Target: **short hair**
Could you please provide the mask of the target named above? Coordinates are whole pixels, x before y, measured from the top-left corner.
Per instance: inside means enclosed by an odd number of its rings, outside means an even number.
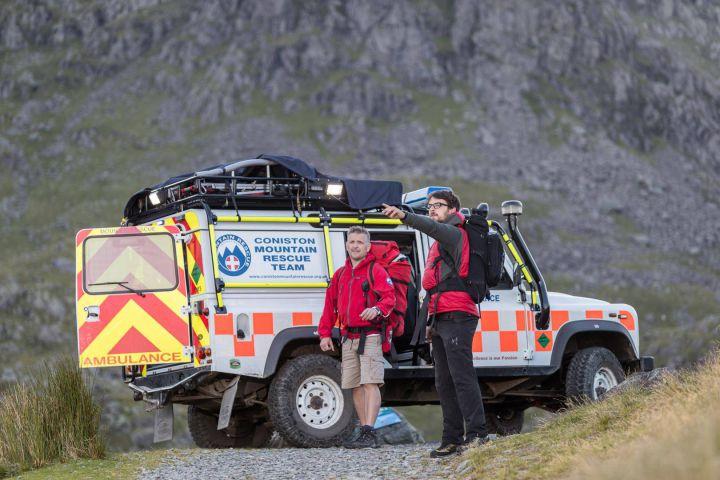
[[[428,196],[428,200],[432,198],[439,200],[443,200],[447,202],[449,208],[454,208],[460,210],[461,207],[460,198],[450,190],[439,190],[433,192]]]
[[[348,237],[352,234],[361,234],[365,235],[368,244],[370,244],[371,240],[370,233],[365,227],[357,225],[354,225],[349,228],[347,232]]]

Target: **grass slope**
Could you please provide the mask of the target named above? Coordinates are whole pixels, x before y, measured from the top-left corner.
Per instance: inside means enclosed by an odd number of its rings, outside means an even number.
[[[114,454],[104,459],[92,460],[84,459],[55,465],[24,473],[14,479],[33,480],[50,479],[57,480],[73,480],[85,478],[106,479],[127,479],[139,477],[144,469],[150,469],[158,467],[163,459],[171,458],[177,453],[172,450],[151,450],[153,451],[135,452],[120,454]]]
[[[466,454],[472,465],[472,476],[477,478],[514,479],[562,478],[592,480],[626,478],[643,480],[720,478],[720,365],[720,353],[716,352],[696,371],[681,371],[666,376],[658,386],[650,391],[633,387],[600,403],[577,406],[551,420],[534,432],[503,438]]]

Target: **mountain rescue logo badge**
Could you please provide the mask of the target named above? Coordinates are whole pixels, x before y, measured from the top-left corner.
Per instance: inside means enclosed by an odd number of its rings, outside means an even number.
[[[224,234],[216,239],[217,250],[218,254],[218,262],[219,270],[224,274],[230,276],[239,276],[246,272],[250,266],[251,262],[251,253],[249,248],[245,241],[237,235],[231,234]]]

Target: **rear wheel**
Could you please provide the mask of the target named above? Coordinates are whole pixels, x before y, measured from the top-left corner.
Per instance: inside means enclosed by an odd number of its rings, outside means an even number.
[[[576,353],[569,364],[566,377],[566,396],[571,399],[582,399],[596,401],[606,392],[625,380],[625,375],[621,365],[613,353],[604,347],[591,347],[580,350]]]
[[[488,433],[493,433],[502,436],[520,433],[522,429],[524,421],[524,409],[518,408],[512,408],[508,407],[504,408],[502,406],[486,410],[486,422]]]
[[[351,434],[354,428],[354,411],[351,390],[341,390],[339,361],[326,355],[316,354],[309,354],[288,361],[276,375],[271,384],[269,394],[269,409],[271,421],[279,434],[292,444],[303,447],[326,447],[338,445]]]
[[[201,409],[192,404],[188,409],[188,425],[191,436],[198,447],[205,448],[237,448],[260,447],[265,446],[272,432],[265,423],[256,424],[252,417],[247,416],[239,412],[233,414],[228,428],[217,431],[218,415]]]

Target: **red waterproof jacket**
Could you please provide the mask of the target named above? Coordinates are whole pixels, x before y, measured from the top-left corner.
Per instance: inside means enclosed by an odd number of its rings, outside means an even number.
[[[427,291],[437,286],[454,275],[454,267],[443,260],[438,260],[440,246],[442,246],[451,258],[453,263],[458,266],[458,273],[461,278],[467,277],[469,270],[470,247],[467,233],[462,226],[464,219],[463,215],[459,212],[449,217],[445,223],[438,223],[428,217],[407,213],[403,222],[427,234],[436,240],[432,245],[429,252],[422,281],[423,288]],[[463,312],[479,317],[478,307],[466,291],[446,291],[431,295],[428,305],[428,315],[451,312]]]
[[[377,326],[379,331],[381,318],[377,317],[374,322],[366,322],[360,318],[360,313],[366,308],[377,306],[385,318],[391,313],[395,305],[395,295],[392,281],[385,269],[376,263],[371,253],[354,268],[348,258],[343,269],[335,274],[327,290],[324,309],[318,328],[318,333],[321,338],[330,337],[333,328],[338,320],[342,335],[348,335],[348,339],[360,337],[359,333],[347,333],[347,327],[360,327]],[[369,265],[373,263],[373,275],[374,283],[367,292],[363,292],[362,285],[364,281],[370,282],[369,273]]]

